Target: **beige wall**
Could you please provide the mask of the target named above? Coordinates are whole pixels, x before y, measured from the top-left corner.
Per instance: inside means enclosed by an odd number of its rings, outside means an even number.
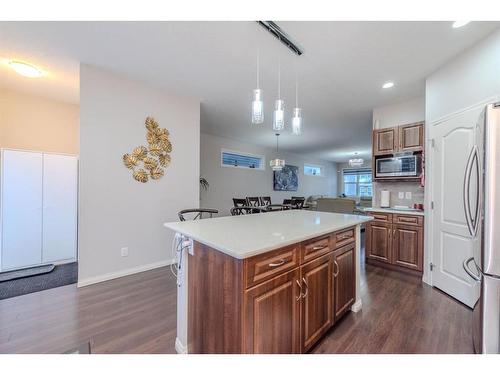
[[[79,154],[79,106],[77,105],[44,98],[20,92],[0,88],[0,148],[9,148],[73,154]]]

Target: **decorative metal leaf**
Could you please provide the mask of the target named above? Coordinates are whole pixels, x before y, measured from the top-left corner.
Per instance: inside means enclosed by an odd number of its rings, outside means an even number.
[[[170,163],[171,159],[170,155],[166,154],[161,154],[159,157],[159,162],[162,167],[167,167]]]
[[[159,125],[157,121],[152,117],[147,117],[145,121],[145,125],[146,127],[149,131],[153,131],[154,129],[158,128]]]
[[[147,134],[147,141],[149,145],[154,144],[156,144],[160,142],[161,141],[159,137],[153,132],[149,131]]]
[[[145,158],[143,162],[144,162],[144,167],[149,170],[150,170],[154,169],[158,167],[158,162],[157,160],[149,156]]]
[[[138,165],[138,161],[139,161],[135,156],[128,154],[124,154],[123,157],[123,161],[126,167],[130,169],[132,169],[136,166]]]
[[[144,146],[139,146],[133,149],[132,156],[136,157],[139,160],[143,160],[147,155],[148,151],[146,147]]]
[[[168,141],[169,137],[169,133],[167,129],[163,128],[156,128],[154,132],[160,141]]]
[[[162,152],[162,150],[158,143],[157,145],[155,142],[155,144],[151,144],[149,148],[149,152],[153,155],[155,156],[159,156]]]
[[[161,178],[164,174],[164,170],[162,168],[156,167],[158,168],[155,168],[150,171],[151,177],[152,179],[157,180]]]
[[[159,144],[160,148],[165,152],[170,153],[172,150],[172,146],[171,142],[167,139],[166,141],[161,141]]]
[[[144,169],[140,169],[136,171],[134,171],[133,176],[134,179],[140,182],[145,183],[148,181],[149,177],[148,178],[148,174]]]

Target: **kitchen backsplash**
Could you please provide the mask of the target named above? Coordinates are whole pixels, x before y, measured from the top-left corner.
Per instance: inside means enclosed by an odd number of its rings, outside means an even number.
[[[372,201],[373,207],[380,207],[381,193],[382,190],[388,190],[391,192],[390,197],[390,206],[400,205],[413,207],[415,203],[419,204],[424,204],[424,188],[417,182],[397,181],[392,182],[373,182],[373,193],[374,193]],[[399,192],[403,192],[405,197],[408,191],[411,193],[411,199],[399,198]]]

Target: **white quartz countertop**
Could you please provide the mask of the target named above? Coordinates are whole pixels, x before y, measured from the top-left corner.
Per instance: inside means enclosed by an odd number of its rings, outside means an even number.
[[[190,221],[165,223],[164,226],[172,230],[238,259],[243,259],[285,246],[333,232],[372,220],[369,216],[343,214],[301,210],[291,210],[236,216],[232,216]]]
[[[411,215],[424,216],[425,214],[423,210],[416,210],[410,209],[406,210],[406,209],[384,208],[370,207],[360,209],[366,212],[379,212],[390,213],[406,215]]]

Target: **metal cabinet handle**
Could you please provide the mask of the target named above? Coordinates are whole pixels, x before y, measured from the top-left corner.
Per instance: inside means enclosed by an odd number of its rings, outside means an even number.
[[[306,287],[305,292],[302,297],[305,298],[308,294],[308,285],[304,277],[303,276],[302,280],[305,286]]]
[[[296,282],[299,288],[299,296],[296,297],[296,301],[299,301],[303,296],[302,290],[302,286],[300,282],[298,281],[300,280],[296,280]]]
[[[280,259],[278,262],[274,263],[271,263],[267,265],[270,267],[278,267],[286,263],[286,262],[284,259]]]
[[[336,271],[334,271],[333,276],[336,277],[339,275],[339,266],[336,260],[333,261],[334,265]]]
[[[474,257],[473,257],[466,259],[463,263],[463,267],[466,272],[470,277],[476,281],[480,282],[481,280],[480,276],[478,276],[472,272],[469,267],[469,263],[474,260]]]
[[[322,250],[323,249],[327,247],[327,245],[324,245],[320,246],[315,246],[311,249],[314,251]]]

